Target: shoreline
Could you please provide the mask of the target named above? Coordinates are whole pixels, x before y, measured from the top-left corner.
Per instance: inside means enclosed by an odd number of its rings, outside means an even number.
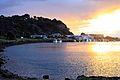
[[[1,66],[5,64],[6,63],[8,62],[5,60],[5,56],[3,59],[3,56],[2,58],[0,54],[0,79],[2,78],[4,80],[10,80],[8,79],[13,80],[41,80],[37,78],[32,77],[34,78],[32,78],[24,76],[18,76],[18,74],[15,74],[7,70],[5,70],[1,69]],[[22,40],[16,40],[8,41],[10,40],[6,41],[2,41],[0,45],[0,52],[2,55],[3,54],[5,53],[1,53],[2,52],[4,52],[4,49],[7,47],[18,45],[26,44],[35,43],[52,43],[52,39],[50,40],[36,40],[32,39],[28,40],[30,39],[25,40],[21,39]],[[65,42],[75,42],[72,40],[62,40]]]
[[[36,78],[32,78],[24,76],[18,76],[18,74],[15,74],[7,70],[5,70],[1,69],[2,65],[5,65],[3,64],[7,63],[5,59],[5,57],[1,57],[1,54],[0,57],[0,79],[5,80],[39,80]],[[18,41],[14,40],[12,41],[8,42],[10,41],[2,42],[1,41],[0,49],[0,53],[3,54],[5,53],[1,53],[5,51],[3,50],[7,47],[8,47],[16,45],[28,44],[33,43],[38,43],[41,41],[24,41],[26,40],[22,41],[24,40]]]
[[[5,58],[0,56],[0,79],[5,80],[42,80],[37,78],[32,78],[24,76],[18,76],[18,74],[11,73],[10,71],[1,69],[1,66],[5,64],[6,62]],[[82,75],[80,76],[79,76],[75,79],[65,78],[65,80],[119,80],[120,78],[120,77],[111,77],[97,76],[91,76],[87,77],[87,76]],[[2,48],[0,45],[0,53],[0,54],[4,54],[5,53],[1,53],[2,52],[4,51],[5,47],[7,47],[11,46],[24,44],[35,43],[43,43],[39,41],[14,41],[12,42],[8,42],[2,43]],[[48,77],[44,77],[43,75],[43,80],[49,78],[49,75],[46,76]],[[52,79],[47,79],[50,80]]]

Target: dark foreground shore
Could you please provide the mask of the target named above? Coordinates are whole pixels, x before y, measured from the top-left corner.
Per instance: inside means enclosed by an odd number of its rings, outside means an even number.
[[[25,41],[22,40],[20,41],[9,41],[3,42],[0,44],[0,80],[54,80],[56,79],[51,79],[49,75],[45,75],[41,76],[41,79],[36,78],[32,78],[24,76],[19,76],[18,74],[14,74],[7,70],[3,70],[1,67],[3,65],[7,62],[6,61],[5,57],[1,56],[1,54],[5,54],[3,53],[5,48],[6,47],[16,45],[30,43],[34,43],[41,42],[36,40],[36,41],[25,40],[27,41],[23,40]],[[63,80],[120,80],[120,77],[110,77],[96,76],[91,76],[87,77],[87,76],[82,75],[80,76],[79,76],[75,79],[66,78]],[[61,80],[60,78],[59,80]]]

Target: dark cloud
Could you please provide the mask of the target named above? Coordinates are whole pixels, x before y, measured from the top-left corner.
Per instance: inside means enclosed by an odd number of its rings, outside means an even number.
[[[10,8],[11,7],[21,5],[19,4],[23,3],[31,1],[47,1],[45,0],[0,0],[0,10],[2,10],[6,8]]]
[[[14,6],[16,6],[20,3],[18,1],[12,0],[0,0],[0,10]]]
[[[95,13],[93,12],[96,12],[101,9],[112,6],[113,5],[118,5],[120,4],[120,0],[92,0],[0,0],[0,12],[1,10],[0,15],[1,13],[6,14],[7,12],[8,16],[10,13],[11,15],[14,14],[23,13],[21,12],[26,13],[24,12],[29,13],[36,15],[34,14],[36,14],[44,16],[50,16],[50,17],[52,16],[57,17],[55,16],[59,16],[63,17],[61,16],[68,17],[73,16],[77,18],[81,18],[83,19],[88,17],[90,15]]]

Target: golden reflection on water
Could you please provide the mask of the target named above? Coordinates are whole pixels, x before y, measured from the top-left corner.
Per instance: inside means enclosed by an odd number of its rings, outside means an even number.
[[[120,63],[119,65],[120,60],[118,56],[93,56],[93,60],[92,58],[89,63],[90,63],[88,70],[88,72],[89,72],[91,73],[87,75],[91,76],[93,75],[96,76],[120,76],[120,71],[119,73],[120,69],[119,70]]]
[[[88,72],[92,72],[93,75],[100,76],[120,76],[120,68],[119,70],[120,62],[120,44],[118,43],[119,44],[113,43],[94,43],[96,44],[92,45],[92,50],[94,54],[94,55],[91,56],[92,59],[91,59],[89,63],[93,64],[90,66],[89,65],[89,69],[87,70],[91,70]]]
[[[58,44],[48,43],[32,44],[32,47],[30,43],[30,45],[24,45],[13,47],[12,46],[9,52],[9,48],[6,54],[10,57],[10,61],[5,64],[8,66],[6,66],[8,70],[12,71],[10,72],[14,71],[20,75],[22,76],[24,75],[28,75],[33,76],[35,75],[39,77],[40,74],[52,74],[59,78],[57,79],[59,79],[64,76],[64,77],[69,76],[67,77],[71,76],[77,78],[75,77],[79,75],[94,76],[119,76],[120,78],[120,42],[98,42],[100,43],[94,42],[96,43],[90,42],[92,43],[82,42],[80,43],[62,43]],[[22,54],[21,52],[22,50]],[[13,52],[14,51],[16,52]],[[27,51],[29,52],[26,52]]]
[[[97,43],[93,45],[92,48],[94,52],[99,53],[103,53],[112,52],[116,52],[120,51],[120,45],[112,44],[106,43],[102,44],[104,43],[100,44],[102,43]]]
[[[75,64],[80,67],[76,68],[78,70],[82,71],[84,67],[84,74],[84,75],[91,76],[118,76],[120,77],[120,43],[118,42],[101,42],[99,43],[80,43],[75,46],[74,44],[73,47],[67,47],[66,49],[67,53],[66,58],[67,61],[72,64]],[[83,67],[81,67],[82,65]]]

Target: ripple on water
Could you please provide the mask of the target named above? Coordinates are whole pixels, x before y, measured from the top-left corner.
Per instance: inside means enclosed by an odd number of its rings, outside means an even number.
[[[45,74],[49,74],[53,79],[53,77],[57,79],[58,78],[72,77],[73,78],[77,77],[78,75],[97,76],[120,76],[120,53],[119,55],[120,51],[119,49],[116,53],[116,51],[111,51],[102,53],[93,51],[93,46],[96,47],[93,45],[97,45],[96,43],[64,43],[60,44],[46,43],[38,43],[34,44],[28,44],[16,46],[8,47],[6,50],[5,54],[10,60],[5,64],[6,68],[12,72],[13,72],[22,76],[37,77],[39,78],[40,77]],[[99,42],[100,48],[103,44],[105,45],[107,44],[107,46],[110,45],[114,46],[113,48],[119,47],[120,46],[119,42],[117,45],[117,43],[113,44],[113,43],[100,43]],[[98,48],[99,46],[97,46],[97,47]],[[112,49],[115,50],[117,49]]]

